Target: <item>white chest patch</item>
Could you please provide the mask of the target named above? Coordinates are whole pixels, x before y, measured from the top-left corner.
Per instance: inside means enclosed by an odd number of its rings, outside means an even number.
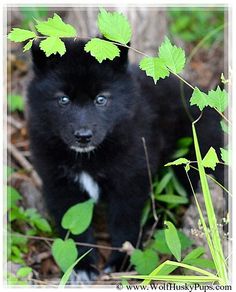
[[[80,173],[79,178],[79,182],[81,186],[81,188],[89,194],[90,198],[92,198],[95,202],[96,203],[98,201],[99,197],[99,192],[100,192],[98,184],[94,180],[88,173],[83,171],[83,172]]]

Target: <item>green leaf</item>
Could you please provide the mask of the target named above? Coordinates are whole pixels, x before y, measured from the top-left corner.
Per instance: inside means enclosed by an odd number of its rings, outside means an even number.
[[[149,214],[151,209],[151,204],[150,200],[148,200],[145,205],[142,211],[141,221],[140,223],[142,227],[145,225],[148,219]]]
[[[78,254],[78,252],[75,243],[73,239],[69,239],[64,241],[61,239],[59,238],[55,240],[52,245],[52,254],[56,262],[63,272],[66,272],[69,267],[76,261]]]
[[[229,165],[229,154],[228,149],[220,148],[221,154],[221,158],[225,163],[225,164]]]
[[[98,60],[99,63],[107,59],[112,60],[116,57],[120,56],[120,51],[118,47],[112,43],[108,41],[102,40],[97,38],[93,38],[85,45],[84,50],[89,53]]]
[[[17,274],[16,272],[17,277],[22,278],[26,278],[24,277],[30,276],[28,275],[32,272],[32,268],[28,267],[21,267],[23,268],[18,269]]]
[[[187,204],[189,201],[186,197],[174,195],[170,195],[166,194],[167,195],[159,195],[155,196],[156,200],[159,201],[167,203],[176,204]]]
[[[9,209],[15,206],[16,206],[17,202],[20,200],[22,200],[22,197],[18,191],[14,188],[10,186],[7,186],[7,208]]]
[[[64,23],[60,16],[55,13],[54,12],[54,16],[46,21],[37,21],[37,25],[35,26],[38,32],[39,32],[44,35],[52,37],[58,37],[56,38],[63,37],[76,37],[77,35],[77,33],[74,27],[68,24]]]
[[[206,94],[198,89],[196,86],[195,88],[192,95],[190,99],[190,104],[193,105],[197,105],[201,111],[207,106],[209,105],[209,102],[207,94]]]
[[[190,169],[190,165],[188,164],[186,164],[185,168],[186,174]]]
[[[62,226],[64,229],[68,229],[72,234],[77,235],[82,233],[88,228],[90,224],[92,219],[94,203],[92,199],[89,200],[81,203],[77,204],[68,209],[68,210],[64,215],[62,219]]]
[[[131,255],[131,259],[130,257],[131,263],[135,266],[135,270],[140,274],[142,274],[146,275],[152,272],[157,266],[159,262],[159,258],[156,252],[150,249],[148,249],[144,251],[138,250],[140,249],[135,249]]]
[[[40,230],[44,232],[52,232],[52,230],[47,220],[43,218],[36,218],[34,221],[35,226]]]
[[[193,140],[192,137],[184,137],[179,139],[178,138],[177,145],[178,147],[182,148],[189,147],[193,144]]]
[[[11,243],[13,245],[17,245],[19,247],[25,247],[27,243],[28,239],[28,238],[22,236],[22,234],[15,232],[10,234],[9,233],[9,237],[8,239]]]
[[[185,53],[183,49],[181,48],[176,47],[176,46],[171,44],[170,40],[166,37],[165,36],[165,40],[161,45],[159,49],[159,56],[163,61],[165,66],[169,68],[172,72],[176,73],[180,73],[183,70],[185,62]]]
[[[205,269],[207,268],[208,269],[215,269],[215,265],[213,261],[208,259],[202,258],[198,258],[194,259],[190,259],[183,261],[185,264],[189,264],[189,265]]]
[[[168,227],[164,230],[166,242],[171,252],[177,260],[179,263],[181,260],[181,243],[179,238],[178,233],[174,225],[169,221],[165,221],[164,224]]]
[[[100,31],[107,39],[124,44],[126,44],[130,41],[131,37],[131,28],[129,23],[127,19],[123,14],[116,12],[111,12],[113,13],[108,12],[104,9],[100,9],[100,13],[98,15],[98,27]]]
[[[208,92],[208,100],[209,106],[217,109],[218,111],[223,112],[224,112],[228,105],[228,94],[225,89],[221,90],[219,86],[218,86],[216,90],[212,90]]]
[[[171,172],[167,172],[162,178],[158,183],[157,181],[157,186],[155,190],[155,194],[157,194],[157,195],[161,193],[170,181],[172,177],[172,173]]]
[[[204,167],[207,167],[212,169],[215,170],[216,164],[219,163],[219,160],[216,153],[215,149],[212,147],[211,146],[204,158],[202,162]]]
[[[180,157],[185,156],[187,153],[188,155],[189,149],[190,148],[180,148],[182,149],[177,149],[171,157],[171,158],[176,159]]]
[[[9,34],[8,35],[8,39],[14,42],[22,42],[29,39],[37,37],[35,36],[37,35],[33,32],[32,31],[18,28],[13,28]]]
[[[152,77],[154,81],[155,85],[157,81],[158,80],[161,78],[165,79],[164,78],[169,76],[169,71],[166,67],[164,63],[164,61],[157,57],[145,57],[140,61],[139,65],[140,69],[146,72],[146,75]]]
[[[190,260],[198,258],[204,254],[205,253],[205,249],[202,247],[198,247],[194,249],[191,252],[186,255],[182,262],[185,263],[185,260]]]
[[[187,197],[187,193],[185,189],[181,183],[179,181],[175,174],[173,174],[173,176],[172,180],[175,192],[184,197]],[[188,164],[187,164],[188,166],[190,165]]]
[[[59,284],[59,288],[64,288],[64,287],[68,281],[70,276],[72,272],[74,267],[89,253],[90,253],[92,249],[90,249],[77,259],[66,271],[61,279]]]
[[[225,132],[227,134],[229,134],[229,128],[226,122],[222,119],[220,123],[221,127],[224,133]]]
[[[179,165],[184,164],[188,164],[190,161],[188,159],[184,158],[178,158],[178,159],[172,162],[170,162],[164,165],[165,166]]]
[[[4,174],[6,172],[7,179],[10,178],[13,173],[17,171],[14,169],[14,168],[7,165],[8,166],[4,166]]]
[[[13,112],[17,110],[22,111],[24,110],[24,101],[22,96],[20,95],[8,95],[8,106],[10,111]]]
[[[24,52],[31,49],[31,48],[33,44],[33,40],[30,40],[23,48],[23,52]]]
[[[49,37],[42,41],[41,40],[39,47],[40,45],[41,51],[42,49],[45,53],[47,57],[48,57],[53,54],[59,53],[61,56],[65,54],[66,50],[66,48],[64,43],[60,38],[56,37]]]

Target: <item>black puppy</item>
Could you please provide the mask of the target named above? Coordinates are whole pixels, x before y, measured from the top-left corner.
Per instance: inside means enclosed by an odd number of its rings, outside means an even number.
[[[108,203],[109,209],[108,220],[111,237],[112,246],[120,247],[126,240],[135,245],[138,238],[140,218],[144,204],[150,193],[147,167],[142,136],[145,140],[150,161],[150,168],[153,175],[157,173],[159,167],[170,161],[170,157],[174,149],[178,138],[191,135],[191,122],[181,100],[180,86],[179,81],[171,77],[164,80],[159,80],[156,84],[135,66],[128,65],[127,49],[121,48],[121,56],[113,61],[104,61],[101,65],[89,54],[84,51],[84,42],[79,41],[66,41],[67,53],[61,57],[57,55],[46,58],[43,52],[35,45],[32,51],[35,76],[31,82],[28,91],[29,118],[28,122],[33,160],[35,167],[43,181],[43,193],[49,209],[55,219],[59,232],[65,232],[60,228],[61,218],[71,205],[84,201],[91,197],[97,202],[102,195]],[[198,127],[204,154],[212,146],[219,148],[223,141],[217,130],[219,120],[212,110],[204,115]],[[93,278],[93,267],[96,262],[96,253],[89,254],[79,266],[81,279]],[[119,267],[123,258],[123,254],[118,252],[112,252],[106,267]],[[79,241],[94,243],[91,227],[85,233],[75,239]],[[184,87],[184,92],[187,103],[192,91]],[[196,112],[191,113],[195,118],[200,114],[195,107]],[[179,177],[186,178],[180,170]],[[79,248],[80,253],[84,253],[86,249]]]

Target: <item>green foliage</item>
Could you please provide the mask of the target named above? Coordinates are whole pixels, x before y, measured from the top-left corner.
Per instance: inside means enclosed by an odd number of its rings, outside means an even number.
[[[188,198],[180,196],[174,195],[170,195],[167,194],[163,195],[158,195],[155,197],[157,201],[163,202],[171,204],[187,204],[189,202]]]
[[[74,27],[62,21],[61,17],[54,12],[54,16],[46,21],[41,21],[37,20],[35,27],[40,34],[42,34],[45,39],[40,42],[40,49],[44,51],[47,57],[53,54],[59,53],[61,56],[66,53],[66,49],[64,43],[60,38],[72,37],[76,37],[77,33]],[[15,42],[20,42],[28,40],[30,41],[25,45],[23,50],[25,51],[29,50],[32,46],[34,39],[37,39],[38,37],[34,31],[26,30],[17,28],[13,28],[8,35],[8,39]]]
[[[43,20],[48,14],[48,8],[44,7],[19,7],[19,10],[23,18],[22,21],[22,27],[27,29],[31,27],[33,19]]]
[[[171,157],[174,159],[176,159],[184,156],[189,153],[190,149],[190,145],[191,146],[193,141],[191,137],[182,137],[184,138],[180,138],[177,142],[177,148],[176,150]]]
[[[229,153],[228,149],[222,148],[220,148],[221,155],[221,159],[223,160],[225,164],[229,165]]]
[[[120,51],[118,47],[112,43],[107,41],[96,38],[92,38],[85,46],[85,51],[88,52],[97,59],[99,63],[107,59],[112,60],[116,57],[120,55]]]
[[[16,274],[18,278],[24,278],[30,275],[31,271],[32,273],[32,268],[28,267],[23,267],[19,269],[18,270]]]
[[[149,76],[153,78],[155,85],[157,81],[158,80],[161,78],[164,79],[164,78],[169,76],[169,72],[165,65],[164,61],[161,59],[157,57],[144,57],[140,62],[139,66],[141,70],[145,71],[147,76]]]
[[[31,49],[31,48],[33,44],[33,40],[30,40],[30,42],[29,40],[23,48],[23,52],[25,52]]]
[[[183,49],[181,48],[176,47],[176,46],[171,44],[170,40],[166,37],[163,43],[161,45],[159,49],[159,55],[160,59],[164,61],[165,66],[170,70],[175,73],[179,73],[183,70],[185,63],[185,53]]]
[[[65,54],[66,50],[66,48],[64,42],[58,37],[57,37],[52,36],[48,37],[44,40],[40,42],[40,46],[39,44],[40,49],[44,51],[47,57],[48,57],[53,54],[59,53],[61,56]]]
[[[171,252],[177,260],[178,261],[182,260],[181,259],[181,243],[179,238],[178,233],[175,227],[171,222],[167,221],[165,221],[164,224],[165,224],[167,228],[164,230],[166,242]]]
[[[216,109],[220,112],[224,112],[228,105],[228,95],[226,91],[225,90],[221,90],[219,86],[218,86],[216,90],[212,90],[208,92],[208,94],[202,92],[196,87],[194,91],[190,100],[190,104],[192,105],[196,105],[198,106],[200,110],[202,110],[207,106],[209,106]]]
[[[60,281],[59,288],[64,288],[64,287],[67,283],[72,272],[74,267],[89,253],[90,253],[92,249],[89,250],[77,259],[65,272],[63,276]]]
[[[216,8],[212,9],[211,7],[207,8],[206,7],[202,8],[197,7],[195,8],[191,7],[191,8],[184,7],[186,8],[172,8],[168,9],[168,13],[170,25],[170,31],[172,35],[180,37],[183,41],[196,43],[202,40],[205,36],[209,34],[216,28],[224,24],[224,10],[220,7],[217,11]],[[208,48],[215,42],[216,38],[223,38],[223,30],[217,33],[217,35],[213,35],[209,37],[205,43],[205,47]]]
[[[180,48],[178,48],[174,45],[171,44],[170,40],[166,37],[164,41],[161,45],[159,49],[159,57],[145,57],[141,60],[139,65],[140,69],[145,71],[147,76],[153,77],[155,85],[160,78],[164,78],[169,76],[170,72],[177,73],[181,72],[184,66],[185,62],[185,55],[184,51]]]
[[[152,248],[157,251],[161,254],[166,254],[170,255],[172,254],[166,242],[165,235],[165,230],[163,229],[164,230],[159,230],[155,232],[154,236],[154,240],[152,244],[151,243],[151,248]],[[181,245],[181,251],[183,251],[190,247],[193,243],[193,241],[187,237],[184,233],[179,230],[177,232]]]
[[[212,146],[208,151],[204,158],[202,162],[203,162],[203,166],[206,167],[210,168],[214,170],[215,170],[215,168],[217,164],[218,162],[219,164],[219,161],[215,150]]]
[[[35,32],[29,31],[31,30],[26,30],[18,28],[13,28],[11,32],[8,35],[8,39],[14,42],[21,42],[25,41],[29,39],[35,38],[36,36]]]
[[[13,207],[17,204],[19,200],[22,200],[22,197],[16,189],[10,186],[7,186],[7,209],[9,209]]]
[[[227,134],[229,134],[229,128],[227,124],[224,120],[221,120],[220,124],[223,132]]]
[[[125,16],[123,14],[116,12],[108,12],[104,9],[100,9],[100,13],[98,15],[98,27],[103,36],[112,41],[114,41],[122,44],[126,44],[130,41],[131,37],[131,28],[129,23]]]
[[[193,92],[192,96],[190,100],[190,104],[192,105],[196,105],[198,106],[200,110],[202,110],[207,106],[209,105],[208,98],[207,94],[206,94],[198,89],[196,86]]]
[[[37,25],[35,26],[38,32],[42,34],[43,35],[47,36],[60,38],[61,37],[76,37],[77,35],[77,33],[74,27],[68,24],[64,23],[60,16],[55,13],[54,12],[54,16],[46,21],[37,21]]]
[[[184,158],[178,158],[178,159],[172,162],[168,162],[170,163],[165,164],[165,166],[170,166],[175,165],[188,164],[190,161],[188,159]]]
[[[218,86],[216,90],[212,90],[208,92],[208,102],[209,106],[217,109],[218,111],[223,112],[224,112],[228,105],[228,94],[225,90],[221,90],[219,86]]]
[[[151,249],[148,249],[144,251],[138,250],[140,249],[135,249],[132,253],[130,258],[131,262],[134,266],[136,271],[140,274],[144,274],[144,275],[148,274],[154,269],[155,269],[159,262],[159,258],[156,252]]]
[[[74,240],[72,239],[71,238],[63,241],[62,239],[58,238],[53,242],[52,249],[52,254],[56,262],[63,272],[66,272],[69,267],[76,261],[78,254],[78,253]]]
[[[68,210],[64,215],[62,219],[62,224],[61,224],[64,229],[68,229],[72,234],[77,235],[82,233],[88,228],[90,224],[92,219],[94,203],[92,199],[90,199],[86,201],[75,205],[68,209]]]
[[[8,107],[11,112],[13,112],[17,110],[22,112],[24,109],[24,101],[22,96],[20,95],[8,95]]]

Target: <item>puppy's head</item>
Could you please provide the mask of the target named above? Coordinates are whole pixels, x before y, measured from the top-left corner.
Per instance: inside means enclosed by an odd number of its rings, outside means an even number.
[[[134,88],[132,79],[127,69],[128,57],[128,49],[120,47],[120,56],[111,61],[106,60],[100,63],[88,53],[84,51],[85,42],[71,40],[66,42],[66,52],[62,57],[58,55],[53,55],[47,58],[44,53],[39,48],[37,44],[33,45],[32,53],[35,76],[29,87],[28,95],[28,99],[31,115],[41,120],[44,130],[53,135],[58,137],[70,148],[79,152],[87,152],[93,150],[105,140],[120,124],[132,119],[134,102],[132,98],[134,94]]]

